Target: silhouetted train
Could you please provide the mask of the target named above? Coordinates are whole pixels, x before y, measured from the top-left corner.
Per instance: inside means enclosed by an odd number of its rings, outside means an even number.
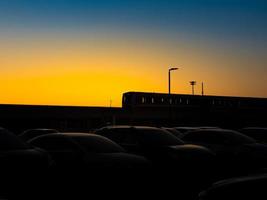
[[[169,126],[169,127],[180,126],[215,126],[235,128],[239,128],[251,126],[263,127],[267,127],[267,98],[232,97],[214,96],[185,95],[181,94],[166,94],[138,92],[128,92],[123,94],[122,108],[116,107],[92,107],[70,106],[49,106],[27,105],[0,105],[0,126],[5,127],[16,133],[20,133],[24,130],[34,128],[43,128],[56,129],[62,131],[79,131],[81,132],[101,127],[109,124],[132,125]]]
[[[128,92],[123,94],[122,107],[127,109],[132,108],[132,109],[137,108],[154,107],[193,107],[212,108],[235,109],[253,109],[267,110],[267,98],[238,97],[216,96],[205,96],[195,95],[173,94],[155,93],[133,92]]]

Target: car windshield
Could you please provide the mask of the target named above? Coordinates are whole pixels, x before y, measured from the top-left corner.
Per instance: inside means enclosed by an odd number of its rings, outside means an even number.
[[[138,129],[139,134],[141,137],[141,139],[140,139],[143,144],[153,146],[165,146],[180,145],[185,143],[167,131],[159,129],[152,129],[146,128],[148,129]]]
[[[4,129],[0,129],[0,149],[1,151],[8,150],[18,150],[29,149],[29,147],[22,141],[16,136],[12,133]]]

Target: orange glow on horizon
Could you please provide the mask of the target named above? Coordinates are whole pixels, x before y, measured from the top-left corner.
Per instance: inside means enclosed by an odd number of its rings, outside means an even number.
[[[61,105],[98,106],[109,106],[112,99],[112,106],[121,106],[122,93],[129,91],[162,92],[167,92],[167,74],[169,65],[179,67],[178,71],[172,72],[172,93],[191,93],[191,87],[188,81],[197,80],[196,93],[201,94],[201,82],[204,81],[206,94],[242,96],[266,96],[267,86],[263,83],[265,78],[264,67],[260,70],[252,72],[248,69],[252,63],[261,66],[265,64],[260,62],[250,61],[239,55],[224,55],[218,50],[205,46],[197,46],[185,40],[174,43],[167,41],[159,41],[153,38],[149,40],[148,38],[139,39],[114,37],[114,38],[104,40],[100,38],[90,40],[83,38],[75,40],[63,39],[53,39],[34,40],[28,39],[21,41],[8,41],[0,48],[1,52],[0,68],[1,76],[1,90],[0,103],[15,104]],[[259,77],[252,83],[249,79],[253,76]]]

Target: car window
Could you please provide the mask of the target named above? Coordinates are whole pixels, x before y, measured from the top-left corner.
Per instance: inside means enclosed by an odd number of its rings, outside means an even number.
[[[137,139],[136,135],[131,132],[127,132],[121,135],[122,137],[121,144],[126,145],[138,145],[139,141],[138,143],[138,137]]]
[[[164,129],[171,133],[175,136],[179,138],[182,137],[183,133],[179,132],[178,130],[169,128],[170,129]]]
[[[141,141],[144,145],[157,146],[165,146],[180,145],[185,143],[167,131],[160,129],[137,129],[138,133],[139,132],[138,136],[139,136]]]
[[[105,129],[98,132],[96,132],[96,133],[106,137],[119,144],[128,145],[134,145],[138,143],[138,141],[131,128],[113,128],[109,129]]]
[[[37,138],[36,138],[31,141],[30,140],[30,144],[37,147],[42,148],[49,151],[55,151],[59,150],[66,151],[77,150],[79,149],[77,145],[67,138],[61,136],[59,137],[53,137],[41,136]]]
[[[228,131],[228,135],[227,135],[230,140],[231,138],[231,143],[234,144],[251,144],[257,142],[252,138],[250,137],[235,131]]]
[[[20,150],[27,149],[29,148],[27,144],[26,144],[22,141],[16,136],[12,133],[5,129],[0,129],[0,150]]]
[[[102,129],[95,132],[97,134],[108,138],[111,139],[111,140],[116,142],[119,143],[121,142],[121,134],[115,130],[113,129]]]
[[[217,144],[225,144],[225,139],[219,135],[213,134],[215,133],[203,132],[188,132],[183,138],[183,140],[190,142],[200,143]]]

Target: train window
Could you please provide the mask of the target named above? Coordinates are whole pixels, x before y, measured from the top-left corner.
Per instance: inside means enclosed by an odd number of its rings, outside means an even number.
[[[145,97],[142,97],[142,102],[144,105],[145,101]]]
[[[156,103],[155,102],[154,98],[152,98],[151,101],[152,104]]]
[[[162,97],[161,102],[164,103],[164,98],[163,99]]]
[[[212,100],[212,105],[215,105],[215,100]]]
[[[187,105],[189,105],[189,99],[187,99],[186,102]]]
[[[172,104],[173,100],[171,99],[169,99],[169,103]]]
[[[180,105],[182,102],[182,98],[180,98]]]

